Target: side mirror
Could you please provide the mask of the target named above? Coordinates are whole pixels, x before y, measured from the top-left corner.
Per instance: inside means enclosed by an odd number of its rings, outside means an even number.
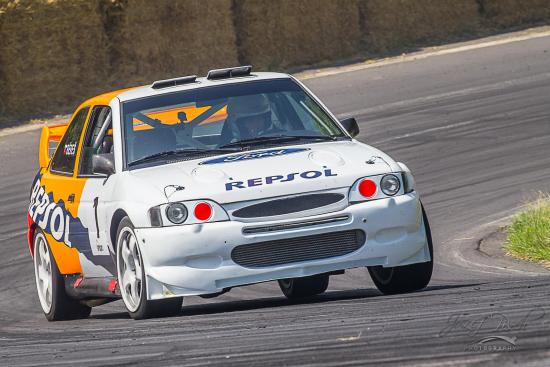
[[[349,118],[345,119],[340,121],[340,122],[347,132],[353,137],[357,136],[359,133],[359,128],[357,122],[355,118]]]
[[[108,153],[104,154],[94,154],[92,157],[92,170],[94,174],[101,174],[109,176],[115,173],[114,158],[113,153]]]

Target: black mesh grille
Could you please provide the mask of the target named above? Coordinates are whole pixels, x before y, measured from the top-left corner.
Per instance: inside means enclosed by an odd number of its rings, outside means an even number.
[[[239,245],[232,250],[231,256],[234,262],[244,267],[255,268],[287,264],[295,262],[307,261],[323,259],[348,254],[357,250],[364,244],[366,238],[364,232],[360,230],[350,230],[337,232],[262,242],[244,245]]]
[[[321,194],[310,194],[293,197],[272,200],[249,206],[242,208],[233,212],[233,216],[239,218],[253,218],[273,216],[299,212],[314,209],[336,203],[344,199],[345,195],[337,193],[323,193]]]

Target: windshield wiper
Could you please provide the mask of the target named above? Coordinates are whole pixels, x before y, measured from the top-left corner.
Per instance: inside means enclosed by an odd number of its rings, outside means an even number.
[[[234,142],[229,143],[221,146],[218,148],[225,148],[239,146],[243,147],[253,145],[257,145],[265,143],[278,142],[286,142],[304,140],[313,140],[332,141],[336,140],[339,136],[315,135],[311,136],[305,135],[278,135],[274,136],[273,135],[269,136],[262,136],[255,138],[241,140]]]
[[[288,136],[286,137],[291,138],[294,140],[315,140],[330,141],[334,141],[341,137],[342,136],[330,135],[297,135],[295,136]]]
[[[170,157],[178,155],[188,154],[193,155],[193,154],[214,153],[227,153],[238,152],[242,150],[237,148],[233,149],[220,147],[221,148],[207,149],[194,148],[192,149],[183,149],[173,150],[161,152],[146,156],[128,163],[128,167],[162,158]]]

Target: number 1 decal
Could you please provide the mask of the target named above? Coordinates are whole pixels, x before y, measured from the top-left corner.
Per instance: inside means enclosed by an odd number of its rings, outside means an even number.
[[[98,239],[99,237],[99,233],[98,214],[98,197],[95,197],[94,200],[94,204],[93,202],[95,220],[96,230],[96,235]]]

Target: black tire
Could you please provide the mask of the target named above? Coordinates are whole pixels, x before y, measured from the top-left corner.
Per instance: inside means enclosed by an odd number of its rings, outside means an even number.
[[[157,300],[147,300],[147,285],[146,278],[143,266],[140,266],[141,272],[141,288],[139,296],[139,304],[135,307],[130,307],[123,294],[123,301],[130,316],[132,318],[136,320],[157,317],[174,316],[181,312],[183,298],[179,297]],[[123,231],[126,233],[131,232],[135,237],[133,225],[128,217],[124,217],[119,224],[117,232],[117,252],[116,256],[117,262],[117,275],[119,279],[119,284],[122,288],[121,278],[121,264],[119,252],[121,251],[121,245],[122,239],[121,235]],[[137,261],[141,261],[141,253],[139,250],[139,245],[137,252],[140,257]],[[121,294],[125,291],[121,288]]]
[[[329,284],[329,275],[325,274],[319,274],[317,275],[298,278],[294,278],[278,280],[279,285],[281,290],[286,297],[290,299],[295,299],[311,297],[325,292]]]
[[[387,267],[377,266],[367,267],[373,281],[378,289],[385,294],[398,294],[416,291],[425,288],[430,282],[433,270],[433,248],[431,232],[428,219],[423,206],[422,207],[422,214],[425,227],[430,256],[430,262],[420,263],[397,267]]]
[[[41,229],[37,228],[34,235],[33,242],[34,253],[35,271],[38,292],[41,292],[38,288],[37,259],[38,244],[37,241],[43,240],[48,252],[51,268],[51,273],[49,274],[51,281],[51,305],[49,309],[42,302],[40,294],[39,297],[42,309],[48,321],[55,321],[81,319],[89,317],[91,311],[91,307],[87,306],[72,298],[66,293],[64,277],[60,273],[59,269],[51,252],[51,248],[44,234]]]

